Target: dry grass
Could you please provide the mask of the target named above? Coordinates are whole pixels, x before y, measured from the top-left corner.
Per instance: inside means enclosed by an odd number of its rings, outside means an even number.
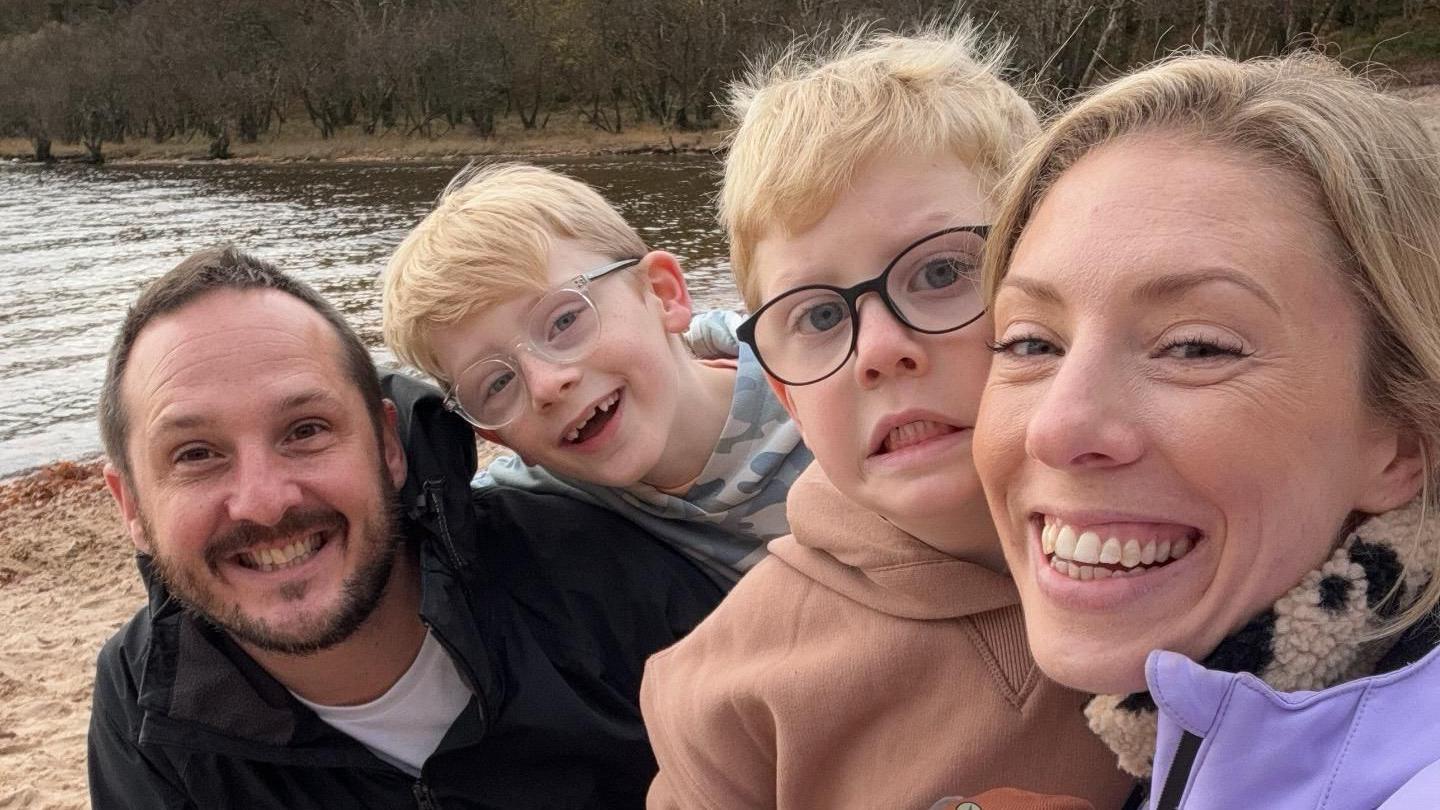
[[[574,121],[553,121],[543,130],[525,131],[516,119],[498,123],[495,137],[481,139],[461,129],[430,138],[392,133],[365,135],[357,126],[323,140],[307,122],[293,120],[277,135],[267,135],[251,145],[232,139],[231,150],[233,161],[315,161],[456,160],[486,155],[597,154],[644,152],[705,151],[717,147],[721,140],[715,131],[677,132],[653,126],[632,127],[618,134],[601,132]],[[172,162],[206,160],[209,142],[201,137],[171,139],[159,144],[145,138],[105,144],[103,150],[107,162]],[[29,160],[33,153],[30,142],[22,138],[0,138],[0,159]],[[59,160],[82,160],[86,151],[78,144],[55,143],[51,151]]]

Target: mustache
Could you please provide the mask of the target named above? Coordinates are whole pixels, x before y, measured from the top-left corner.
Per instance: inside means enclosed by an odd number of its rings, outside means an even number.
[[[257,545],[266,544],[283,537],[309,534],[328,529],[343,529],[347,522],[342,514],[335,510],[323,507],[297,507],[289,510],[273,525],[267,526],[248,521],[241,521],[211,538],[206,547],[205,560],[213,571],[223,559]]]

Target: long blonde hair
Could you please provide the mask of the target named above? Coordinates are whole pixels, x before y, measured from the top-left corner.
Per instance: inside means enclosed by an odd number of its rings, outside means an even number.
[[[984,272],[987,300],[992,302],[1018,242],[1034,211],[1059,177],[1085,155],[1120,138],[1147,133],[1173,134],[1248,153],[1293,177],[1312,192],[1325,214],[1346,277],[1366,322],[1365,396],[1375,410],[1419,439],[1425,458],[1423,497],[1431,510],[1440,491],[1440,471],[1433,466],[1440,443],[1440,146],[1410,102],[1382,93],[1329,58],[1310,52],[1281,57],[1238,62],[1213,55],[1179,55],[1097,89],[1060,117],[1027,151],[1003,195],[987,249]],[[1383,635],[1414,623],[1440,603],[1440,578],[1437,574],[1416,601],[1380,629]]]

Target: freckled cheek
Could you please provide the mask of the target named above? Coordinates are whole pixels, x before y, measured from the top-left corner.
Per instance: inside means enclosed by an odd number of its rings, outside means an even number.
[[[1004,488],[1026,456],[1026,443],[1031,423],[1031,412],[1036,399],[1025,392],[999,387],[991,387],[985,392],[978,415],[974,445],[974,454],[977,471],[986,485],[997,489],[997,494],[1003,495]]]
[[[801,423],[806,426],[807,443],[813,452],[826,459],[827,464],[858,465],[864,456],[864,446],[869,440],[852,406],[854,399],[838,386],[828,391],[824,381],[813,385],[791,388],[791,394]]]

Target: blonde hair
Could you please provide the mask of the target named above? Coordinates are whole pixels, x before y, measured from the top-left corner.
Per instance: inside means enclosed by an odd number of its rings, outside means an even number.
[[[1150,134],[1194,139],[1199,143],[1243,151],[1291,177],[1312,194],[1327,219],[1340,270],[1354,293],[1367,327],[1364,388],[1370,405],[1397,426],[1416,432],[1425,460],[1423,500],[1427,512],[1440,488],[1440,472],[1430,464],[1440,447],[1440,148],[1409,102],[1382,93],[1321,54],[1304,53],[1241,63],[1208,54],[1175,57],[1095,90],[1053,123],[1044,136],[1032,144],[1005,193],[988,242],[984,270],[986,297],[992,304],[1016,246],[1033,213],[1058,178],[1085,155],[1119,139]],[[1440,559],[1436,560],[1435,576],[1423,594],[1376,635],[1393,633],[1419,620],[1440,602]]]
[[[468,166],[450,181],[433,210],[409,233],[390,258],[383,279],[382,312],[384,340],[399,359],[447,383],[429,338],[434,329],[447,326],[518,295],[539,293],[550,286],[547,267],[553,239],[573,239],[586,249],[617,259],[643,256],[649,248],[613,207],[587,184],[550,170],[526,164],[498,164],[482,167]]]
[[[752,310],[762,302],[753,258],[756,242],[774,227],[799,232],[819,220],[866,161],[886,151],[954,154],[973,168],[988,188],[997,185],[1026,141],[1039,131],[1033,108],[1000,76],[1009,48],[1004,40],[982,44],[979,30],[967,21],[946,28],[933,24],[910,37],[853,30],[829,45],[799,40],[764,66],[758,66],[731,86],[728,110],[737,127],[730,137],[718,215],[730,239],[732,268],[743,299]]]

